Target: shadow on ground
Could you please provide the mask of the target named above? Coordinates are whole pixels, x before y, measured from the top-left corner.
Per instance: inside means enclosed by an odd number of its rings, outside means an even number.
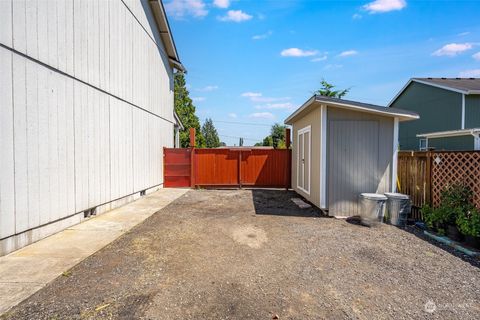
[[[267,189],[252,189],[251,191],[256,215],[292,216],[301,217],[327,217],[321,210],[313,205],[309,208],[305,208],[303,209],[297,206],[291,199],[296,198],[301,198],[297,193],[291,190],[273,189],[265,190]],[[301,199],[307,203],[308,203],[306,199]]]

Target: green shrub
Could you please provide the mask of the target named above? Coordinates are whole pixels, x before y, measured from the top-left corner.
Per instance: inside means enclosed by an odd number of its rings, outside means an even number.
[[[458,228],[462,234],[476,237],[480,237],[480,212],[475,208],[473,207],[468,211],[459,212],[456,219],[456,223]]]
[[[459,208],[463,211],[467,211],[472,207],[473,193],[471,189],[466,185],[462,183],[455,183],[451,185],[446,187],[441,193],[441,206],[453,209]]]

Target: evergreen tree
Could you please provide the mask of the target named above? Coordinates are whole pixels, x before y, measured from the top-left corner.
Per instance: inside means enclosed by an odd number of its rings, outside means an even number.
[[[208,117],[202,127],[202,134],[205,139],[205,144],[207,148],[216,148],[220,146],[220,140],[216,129],[214,126],[213,121],[209,118]]]
[[[184,74],[178,71],[174,76],[174,104],[175,110],[181,121],[184,127],[184,130],[180,131],[180,143],[181,147],[189,147],[189,128],[196,128],[196,146],[200,148],[205,147],[205,140],[200,129],[200,122],[195,113],[196,109],[192,101],[186,88],[186,83]]]
[[[321,88],[313,92],[317,95],[329,97],[339,98],[340,99],[348,93],[350,89],[338,90],[332,90],[336,87],[323,79],[322,78],[321,84]]]

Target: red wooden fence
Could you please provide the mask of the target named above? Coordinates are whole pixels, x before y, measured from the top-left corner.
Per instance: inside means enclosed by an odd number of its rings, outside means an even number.
[[[244,148],[232,148],[198,149],[193,147],[183,149],[164,148],[164,187],[240,187],[244,186],[253,187],[262,187],[291,188],[291,149]],[[195,139],[194,135],[190,137],[192,146]],[[285,136],[290,137],[289,129]],[[289,147],[289,138],[287,143]]]

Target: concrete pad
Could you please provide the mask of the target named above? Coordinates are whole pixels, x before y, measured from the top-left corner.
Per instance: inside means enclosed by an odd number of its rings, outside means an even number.
[[[36,292],[41,289],[44,285],[35,283],[0,283],[0,314],[7,312],[10,308],[29,297]]]
[[[2,314],[31,295],[87,257],[98,251],[147,218],[187,192],[189,189],[161,189],[133,202],[85,221],[0,258],[0,314]]]

